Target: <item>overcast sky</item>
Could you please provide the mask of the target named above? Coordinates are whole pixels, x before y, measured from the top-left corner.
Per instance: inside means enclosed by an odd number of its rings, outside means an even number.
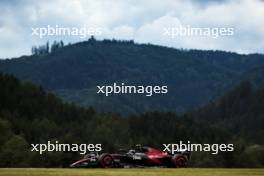
[[[102,29],[101,35],[95,37],[99,39],[107,38],[126,39],[133,39],[139,43],[150,43],[179,48],[214,49],[232,51],[243,53],[264,53],[264,2],[261,0],[215,0],[208,1],[192,0],[99,0],[0,0],[0,58],[7,58],[30,54],[30,49],[32,45],[36,45],[43,44],[47,41],[60,40],[71,43],[86,40],[79,37],[60,36],[54,37],[44,37],[41,39],[36,36],[31,36],[32,28],[52,26],[58,25],[62,27],[98,27]],[[186,36],[171,37],[164,34],[164,28],[179,26],[179,25],[192,27],[209,28],[217,27],[234,28],[234,36],[222,36],[217,38],[213,38],[209,36],[198,36],[194,37]]]

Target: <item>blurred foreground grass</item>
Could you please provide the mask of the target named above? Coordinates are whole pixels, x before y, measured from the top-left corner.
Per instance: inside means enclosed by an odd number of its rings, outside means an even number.
[[[203,169],[189,168],[177,169],[155,168],[131,169],[39,169],[31,168],[33,169],[27,168],[23,169],[23,168],[19,169],[13,168],[4,168],[0,170],[0,176],[264,176],[264,169]]]

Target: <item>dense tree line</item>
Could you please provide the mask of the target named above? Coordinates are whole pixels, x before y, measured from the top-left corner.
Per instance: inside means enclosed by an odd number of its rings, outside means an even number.
[[[53,141],[57,140],[63,143],[102,143],[104,151],[115,151],[121,148],[128,148],[136,144],[140,144],[161,147],[163,143],[176,143],[180,140],[201,143],[235,143],[235,151],[214,155],[204,152],[196,152],[192,154],[191,166],[198,167],[264,167],[263,155],[264,151],[262,138],[264,110],[263,106],[264,90],[260,90],[256,92],[251,92],[250,85],[245,83],[222,98],[195,112],[187,113],[183,115],[177,115],[176,113],[162,112],[149,112],[139,115],[134,115],[126,118],[116,113],[98,113],[92,108],[82,108],[72,104],[65,103],[61,100],[53,95],[44,91],[41,87],[35,86],[27,82],[21,82],[13,76],[0,74],[0,163],[0,167],[66,167],[74,160],[80,158],[79,153],[59,152],[52,152],[39,155],[39,153],[30,151],[30,143],[45,143],[49,140]]]
[[[59,49],[64,47],[64,45],[63,41],[54,41],[50,47],[49,43],[48,41],[45,45],[33,46],[32,45],[31,52],[34,57],[35,56],[44,56],[50,53],[57,51]]]

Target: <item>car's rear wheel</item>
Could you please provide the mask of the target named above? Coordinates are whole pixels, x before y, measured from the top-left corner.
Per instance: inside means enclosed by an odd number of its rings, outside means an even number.
[[[186,156],[179,154],[175,155],[174,155],[172,159],[173,166],[178,168],[185,167],[187,166],[188,158],[187,160]]]
[[[107,154],[102,154],[99,159],[99,164],[100,162],[101,167],[106,168],[112,168],[114,166],[114,162],[113,157],[109,154],[105,153]]]

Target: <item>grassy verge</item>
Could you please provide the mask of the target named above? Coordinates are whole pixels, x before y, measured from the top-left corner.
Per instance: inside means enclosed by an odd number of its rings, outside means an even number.
[[[146,169],[30,169],[27,168],[23,169],[0,169],[0,176],[264,176],[264,169],[194,169],[190,168],[184,169],[160,169],[156,168]]]

